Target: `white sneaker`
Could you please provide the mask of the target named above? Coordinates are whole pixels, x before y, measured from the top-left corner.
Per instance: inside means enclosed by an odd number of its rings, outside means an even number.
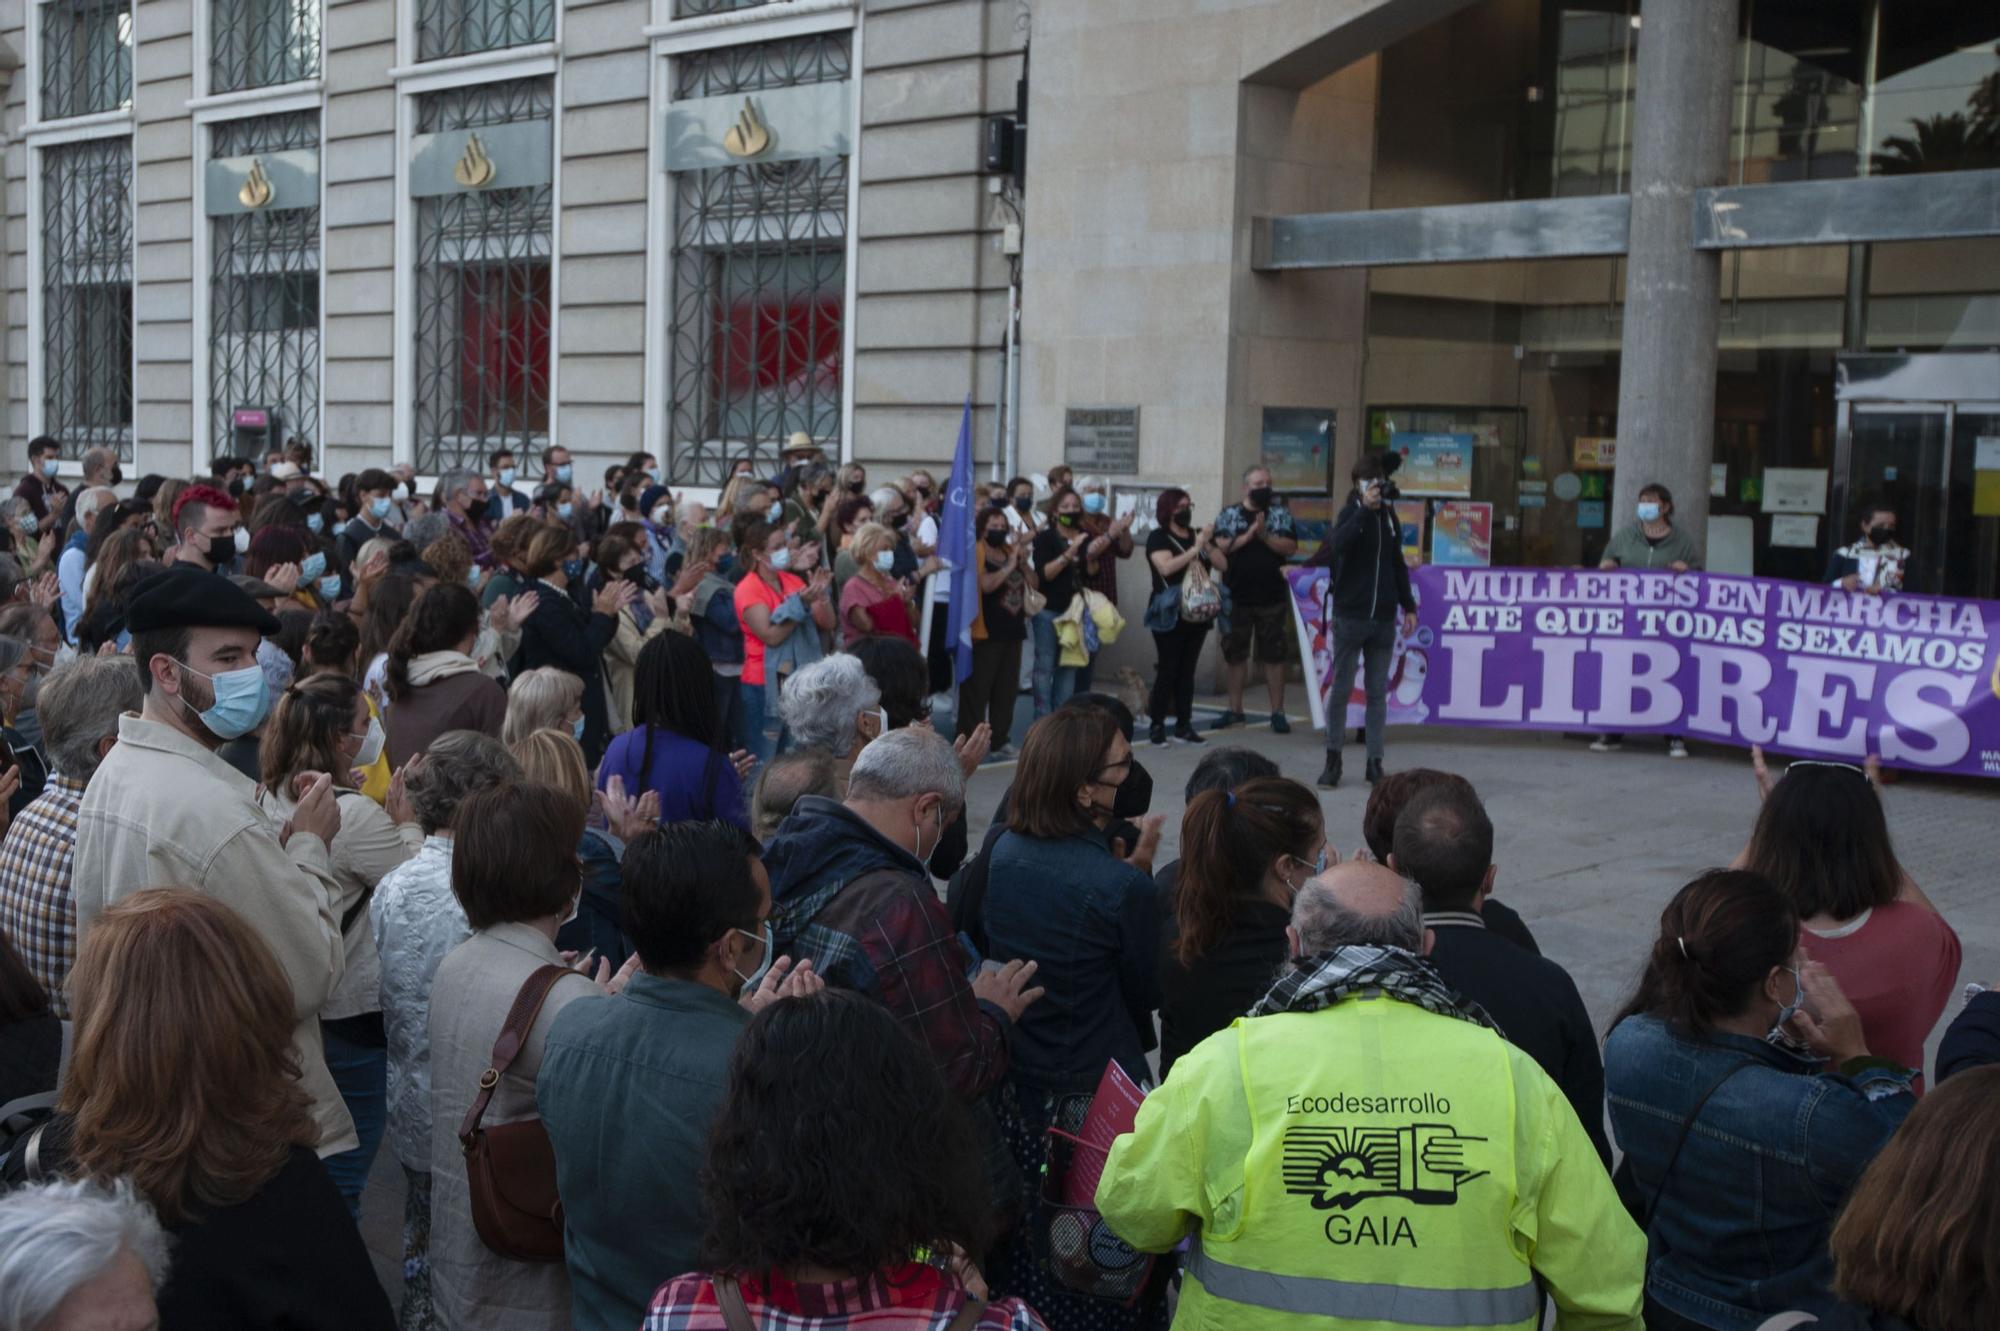
[[[1591,752],[1600,753],[1616,752],[1622,750],[1622,740],[1601,736],[1590,744],[1589,748]]]
[[[1668,744],[1668,754],[1669,758],[1682,759],[1690,757],[1684,741],[1678,738],[1671,738]]]

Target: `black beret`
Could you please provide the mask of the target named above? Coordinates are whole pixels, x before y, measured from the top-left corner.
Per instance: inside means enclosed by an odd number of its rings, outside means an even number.
[[[126,625],[132,633],[183,627],[247,627],[266,637],[280,632],[280,622],[227,577],[182,564],[172,566],[141,581],[129,594]]]

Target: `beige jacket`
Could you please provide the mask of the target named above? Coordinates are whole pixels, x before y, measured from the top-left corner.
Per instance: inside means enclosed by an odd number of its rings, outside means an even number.
[[[432,1189],[429,1258],[435,1316],[441,1331],[550,1331],[571,1326],[571,1291],[565,1264],[520,1262],[491,1251],[479,1238],[472,1220],[465,1158],[457,1135],[490,1062],[494,1044],[524,982],[543,964],[561,964],[554,942],[531,925],[511,921],[477,931],[447,955],[437,969],[429,1000]],[[549,1030],[557,1014],[572,1001],[587,1001],[601,994],[594,983],[580,974],[560,979],[551,990],[514,1061],[500,1079],[481,1122],[486,1128],[538,1116],[535,1088]]]
[[[627,609],[619,614],[617,632],[602,654],[608,701],[610,706],[609,722],[612,733],[622,733],[633,726],[634,689],[637,659],[646,643],[671,627],[668,616],[655,616],[645,631],[640,629],[635,619]]]
[[[171,726],[129,712],[120,719],[119,741],[89,782],[79,813],[72,888],[80,936],[106,907],[144,887],[191,887],[228,905],[247,921],[272,950],[292,986],[294,1041],[320,1135],[318,1150],[322,1158],[357,1145],[353,1124],[324,1061],[318,1017],[344,971],[344,949],[336,912],[342,889],[333,877],[327,847],[316,835],[296,833],[281,846],[279,828],[256,803],[256,786],[210,751]]]

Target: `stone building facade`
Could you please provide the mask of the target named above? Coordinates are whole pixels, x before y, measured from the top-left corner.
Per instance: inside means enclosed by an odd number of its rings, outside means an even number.
[[[1011,270],[998,235],[1017,207],[981,169],[984,116],[1014,109],[1027,33],[1025,5],[1007,0],[12,0],[0,6],[0,36],[18,60],[4,109],[6,470],[19,471],[21,443],[42,432],[62,440],[66,468],[93,442],[123,447],[127,474],[185,474],[273,434],[315,444],[325,475],[407,460],[424,476],[497,448],[561,444],[581,457],[580,478],[640,447],[660,455],[679,484],[715,485],[731,452],[773,450],[797,428],[884,466],[948,457],[968,395],[990,456]],[[735,154],[721,143],[746,108],[763,151]]]

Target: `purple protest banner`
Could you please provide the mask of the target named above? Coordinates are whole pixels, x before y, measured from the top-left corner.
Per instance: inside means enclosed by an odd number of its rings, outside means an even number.
[[[1875,753],[1888,765],[1918,770],[2000,777],[2000,649],[1994,626],[2000,603],[1908,594],[1874,596],[1815,585],[1721,574],[1424,567],[1411,571],[1420,606],[1416,633],[1398,636],[1404,686],[1391,706],[1391,723],[1660,734],[1737,745],[1761,744],[1776,753],[1853,761]],[[1329,639],[1311,614],[1313,570],[1290,571],[1302,642],[1320,692],[1314,722],[1323,725]]]

